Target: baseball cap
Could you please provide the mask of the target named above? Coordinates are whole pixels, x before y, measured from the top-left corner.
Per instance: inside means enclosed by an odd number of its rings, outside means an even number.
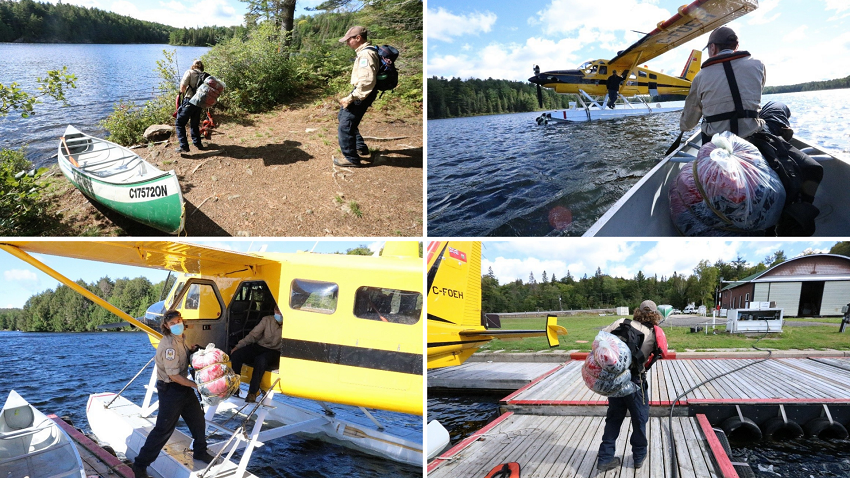
[[[733,43],[738,41],[738,37],[732,29],[726,26],[722,26],[714,30],[710,35],[708,42],[704,48],[708,48],[709,45],[713,43]]]
[[[338,42],[342,43],[346,42],[348,39],[368,32],[366,28],[361,26],[352,26],[346,33]]]
[[[657,307],[655,303],[653,301],[649,300],[645,300],[640,304],[640,308],[642,311],[651,312],[657,312]]]

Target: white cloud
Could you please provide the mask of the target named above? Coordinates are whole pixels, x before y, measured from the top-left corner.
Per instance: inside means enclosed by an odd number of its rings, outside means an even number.
[[[490,31],[497,19],[496,14],[491,12],[477,12],[466,15],[455,15],[441,7],[436,10],[427,9],[427,35],[429,39],[452,42],[453,38],[469,34],[485,33]]]
[[[224,0],[205,0],[202,8],[188,7],[175,0],[168,2],[159,2],[158,7],[154,8],[140,7],[136,4],[123,0],[114,2],[104,9],[120,14],[147,21],[162,23],[176,27],[199,27],[216,25],[221,26],[237,25],[243,23],[243,15],[237,11]]]
[[[820,43],[809,42],[805,44],[796,43],[777,45],[773,48],[758,53],[752,52],[755,57],[763,61],[766,66],[768,86],[779,85],[787,85],[805,82],[847,77],[847,65],[835,59],[850,57],[850,32],[846,32],[834,37],[829,36],[830,32],[823,32],[824,36],[812,35],[811,39],[823,39]],[[801,68],[800,65],[818,65],[817,69],[809,68]]]
[[[802,40],[806,38],[805,30],[809,27],[806,25],[802,25],[788,33],[782,37],[782,41],[788,43],[793,43]]]
[[[748,25],[757,25],[770,23],[777,19],[782,13],[777,13],[769,17],[768,14],[779,5],[780,0],[761,0],[758,7],[755,11],[748,14]]]
[[[725,242],[709,240],[689,240],[685,241],[672,239],[662,239],[639,260],[639,268],[647,276],[656,274],[660,277],[669,277],[675,272],[681,275],[691,275],[700,260],[707,260],[712,263],[721,259],[725,261],[734,260],[737,256],[738,250],[741,246],[741,242]]]
[[[545,9],[538,12],[536,22],[540,24],[546,34],[570,33],[580,29],[599,32],[628,31],[635,28],[650,30],[659,22],[669,18],[671,13],[651,2],[641,2],[637,0],[606,0],[603,7],[597,2],[589,2],[581,0],[554,0]]]
[[[160,1],[160,5],[167,9],[169,9],[173,11],[180,12],[186,11],[186,7],[181,3],[176,1],[172,1],[167,3],[161,2]]]
[[[18,282],[22,281],[27,282],[37,282],[38,280],[36,273],[30,270],[13,269],[4,271],[4,279],[9,282]]]
[[[826,10],[834,10],[839,14],[846,10],[850,10],[850,3],[847,2],[847,0],[824,0]]]

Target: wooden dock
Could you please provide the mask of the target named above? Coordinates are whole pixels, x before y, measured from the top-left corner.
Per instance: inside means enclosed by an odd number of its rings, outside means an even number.
[[[676,444],[674,461],[667,418],[651,417],[647,427],[649,446],[647,460],[640,469],[635,470],[628,439],[632,422],[625,419],[617,441],[617,455],[623,460],[620,468],[601,473],[596,468],[596,458],[604,427],[604,417],[570,416],[546,417],[508,413],[436,458],[428,466],[428,478],[453,477],[483,477],[498,464],[514,461],[520,463],[522,478],[537,477],[583,478],[596,476],[602,478],[650,478],[671,476],[675,467],[680,478],[737,477],[731,463],[704,416],[692,417],[675,417],[672,422],[672,436]]]
[[[128,465],[102,448],[96,443],[84,434],[71,425],[55,415],[52,414],[47,416],[56,423],[69,435],[76,447],[79,453],[85,467],[86,477],[91,478],[133,478],[134,476],[131,466]]]
[[[755,359],[719,359],[687,359],[658,361],[648,374],[651,415],[659,416],[668,413],[668,408],[677,396],[701,382],[717,375],[721,377],[692,391],[678,402],[681,406],[693,403],[705,404],[748,403],[796,404],[805,403],[850,404],[850,358],[781,358],[762,361]],[[582,361],[570,361],[547,375],[540,377],[502,400],[509,411],[528,413],[558,415],[605,415],[608,399],[589,390],[581,376]],[[676,408],[679,414],[687,414],[687,406]],[[754,364],[739,371],[734,371],[745,364]]]
[[[499,362],[468,362],[458,366],[429,370],[427,376],[428,388],[457,389],[508,390],[514,391],[525,386],[537,378],[560,368],[561,364],[545,363]]]

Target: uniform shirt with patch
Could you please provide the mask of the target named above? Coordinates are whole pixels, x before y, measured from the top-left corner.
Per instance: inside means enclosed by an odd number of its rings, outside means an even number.
[[[163,335],[157,348],[155,360],[158,380],[168,383],[173,381],[169,377],[169,375],[177,375],[186,376],[188,373],[189,362],[188,353],[189,351],[184,342],[183,336],[172,335]]]
[[[353,66],[350,83],[355,87],[352,93],[345,98],[354,101],[363,101],[374,89],[377,82],[377,73],[380,60],[378,55],[369,42],[365,42],[356,49],[357,57]]]

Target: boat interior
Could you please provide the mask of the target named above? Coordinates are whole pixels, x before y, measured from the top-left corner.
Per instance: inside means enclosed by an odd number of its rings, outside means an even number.
[[[136,181],[155,178],[165,173],[150,164],[129,149],[110,142],[96,139],[82,133],[67,134],[62,140],[64,152],[68,157],[72,158],[75,165],[88,174],[114,182],[121,182]]]

